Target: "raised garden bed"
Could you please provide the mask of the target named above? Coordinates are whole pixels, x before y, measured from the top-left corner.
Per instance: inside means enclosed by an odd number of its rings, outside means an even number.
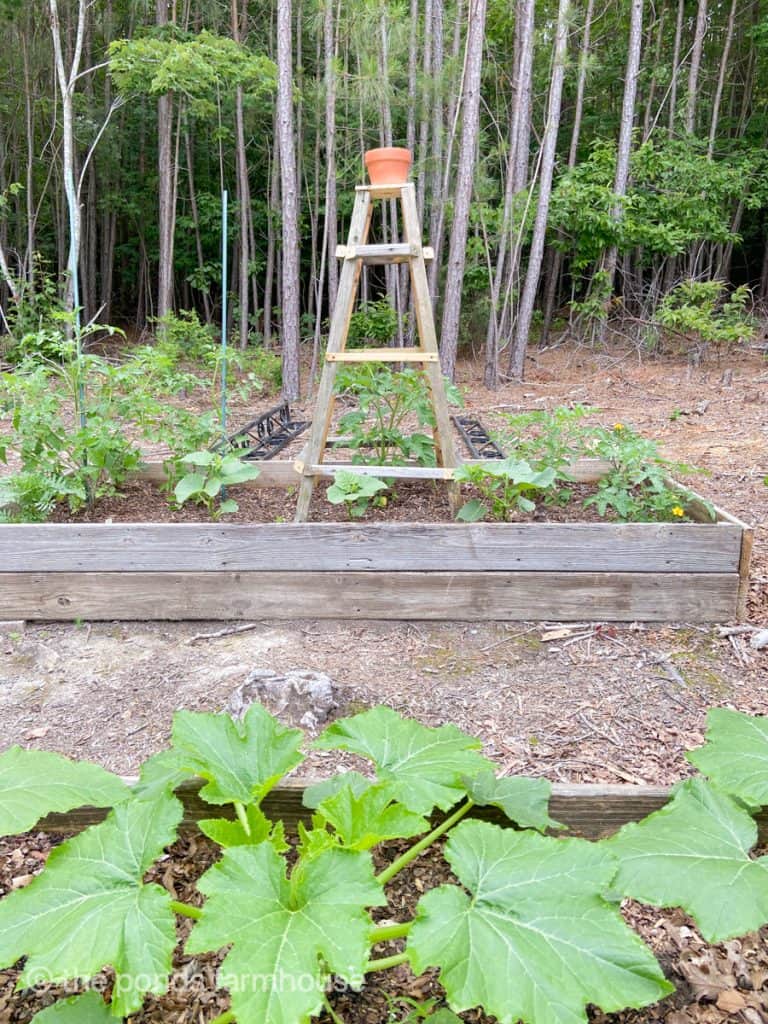
[[[744,523],[716,508],[717,521],[668,524],[616,523],[458,523],[156,524],[151,523],[0,525],[0,589],[3,618],[35,620],[132,620],[348,618],[488,620],[723,621],[744,615],[753,531]],[[298,480],[292,463],[266,463],[257,486],[290,486]],[[594,479],[601,467],[586,463],[576,467],[579,479]],[[709,518],[694,502],[688,511],[694,518]],[[162,467],[149,467],[146,477],[158,480]]]

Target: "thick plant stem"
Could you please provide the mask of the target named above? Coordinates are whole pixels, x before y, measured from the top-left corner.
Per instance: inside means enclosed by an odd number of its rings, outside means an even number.
[[[383,885],[387,884],[391,879],[429,847],[441,836],[448,831],[470,811],[474,804],[469,798],[458,810],[398,858],[377,876],[377,880]]]
[[[202,919],[202,909],[184,903],[179,901],[171,901],[171,909],[177,914],[196,920]]]
[[[323,999],[324,1007],[334,1024],[344,1024],[344,1022],[334,1010],[330,1003],[326,994],[324,994]]]
[[[247,836],[251,836],[251,828],[249,823],[245,806],[241,802],[237,801],[234,804],[237,816]]]
[[[386,970],[404,963],[408,961],[409,957],[407,952],[403,952],[391,956],[370,961],[366,965],[364,969],[364,973],[373,973],[371,972]]]
[[[371,944],[375,944],[407,936],[412,926],[412,921],[374,928],[369,935],[369,940]]]

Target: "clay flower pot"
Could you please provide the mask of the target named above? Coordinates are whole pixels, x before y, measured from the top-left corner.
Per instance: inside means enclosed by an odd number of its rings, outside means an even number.
[[[412,158],[411,152],[405,148],[389,147],[367,150],[364,155],[364,159],[371,185],[404,184],[407,180]]]

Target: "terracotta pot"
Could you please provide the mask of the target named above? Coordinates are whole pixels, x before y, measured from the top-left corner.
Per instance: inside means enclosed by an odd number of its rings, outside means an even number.
[[[367,150],[364,155],[365,165],[372,185],[402,184],[406,182],[412,159],[411,153],[407,148],[389,147]]]

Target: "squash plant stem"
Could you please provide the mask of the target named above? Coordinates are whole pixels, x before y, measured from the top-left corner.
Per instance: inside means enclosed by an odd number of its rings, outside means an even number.
[[[473,800],[468,800],[455,812],[398,858],[377,876],[377,880],[383,885],[387,884],[390,880],[429,847],[441,836],[448,831],[475,806]]]

